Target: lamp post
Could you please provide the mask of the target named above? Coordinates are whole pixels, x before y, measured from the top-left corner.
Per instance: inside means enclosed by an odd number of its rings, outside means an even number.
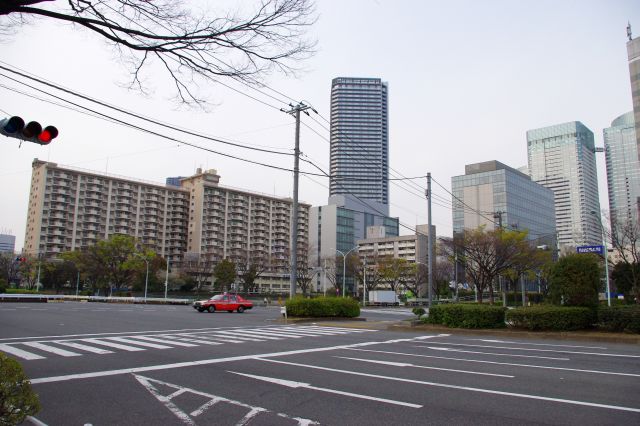
[[[342,290],[342,297],[345,297],[345,293],[346,273],[346,257],[349,253],[358,248],[358,246],[356,246],[351,249],[345,253],[339,250],[334,248],[335,251],[341,255],[342,255],[343,259],[343,271]]]
[[[134,254],[144,260],[146,264],[146,269],[145,282],[144,299],[146,303],[147,297],[148,282],[149,268],[149,261],[146,257],[141,255],[137,253]]]
[[[600,216],[593,209],[589,212],[596,217],[601,228],[602,240],[604,254],[605,266],[606,283],[607,303],[609,307],[611,306],[610,291],[610,287],[608,267],[608,251],[606,243],[604,226],[603,225]]]

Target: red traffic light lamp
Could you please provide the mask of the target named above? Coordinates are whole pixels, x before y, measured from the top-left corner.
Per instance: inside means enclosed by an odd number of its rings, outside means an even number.
[[[43,145],[49,144],[52,140],[58,136],[58,131],[56,127],[52,126],[48,126],[43,129],[39,122],[33,121],[30,122],[25,125],[25,121],[20,116],[13,116],[11,117],[0,120],[0,134],[18,139]]]

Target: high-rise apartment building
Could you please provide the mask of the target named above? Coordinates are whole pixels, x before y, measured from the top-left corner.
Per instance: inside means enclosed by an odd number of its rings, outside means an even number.
[[[102,174],[59,165],[35,159],[33,163],[32,181],[24,250],[27,254],[55,257],[58,253],[87,247],[114,234],[126,234],[134,237],[142,244],[152,249],[175,264],[187,255],[191,260],[195,257],[215,261],[225,258],[238,262],[256,263],[258,259],[268,266],[259,283],[263,291],[287,292],[289,288],[289,264],[292,199],[284,199],[219,185],[220,177],[215,170],[198,170],[194,176],[181,178],[179,187]],[[309,204],[300,203],[299,208],[298,245],[298,258],[306,258],[308,249]]]
[[[186,250],[186,233],[189,216],[189,193],[185,190],[128,178],[112,176],[37,160],[32,163],[32,176],[24,248],[25,253],[42,256],[46,258],[53,257],[62,252],[89,247],[114,234],[130,235],[162,256],[171,260],[180,258]]]
[[[553,191],[554,195],[556,227],[560,247],[568,249],[572,247],[601,244],[600,209],[598,194],[597,174],[593,133],[580,122],[575,121],[527,131],[528,164],[531,179]]]
[[[389,191],[388,186],[388,152],[388,90],[387,83],[378,78],[351,78],[341,77],[332,79],[330,135],[331,148],[330,159],[330,196],[343,195],[352,195],[371,203],[371,211],[388,216]]]
[[[528,230],[528,240],[534,241],[536,245],[547,245],[555,248],[555,239],[556,227],[553,192],[538,183],[532,181],[530,177],[519,171],[496,161],[465,165],[465,174],[452,177],[453,207],[453,226],[454,234],[461,233],[466,229],[475,229],[482,225],[488,230],[496,229],[500,224],[507,229]]]
[[[611,127],[604,129],[604,139],[611,226],[611,229],[617,229],[620,225],[628,223],[637,223],[640,215],[640,160],[636,135],[636,130],[633,112],[629,112],[618,117],[611,123]]]
[[[627,28],[627,33],[628,37],[627,48],[629,68],[631,88],[636,135],[636,143],[638,147],[637,152],[638,156],[640,156],[640,37],[633,38],[630,25]]]

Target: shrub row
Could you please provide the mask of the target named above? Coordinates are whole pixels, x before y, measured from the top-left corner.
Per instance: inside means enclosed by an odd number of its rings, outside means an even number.
[[[505,309],[501,306],[482,304],[448,304],[446,305],[437,305],[430,308],[427,322],[434,324],[441,324],[449,327],[464,328],[497,328],[505,326]]]
[[[351,318],[360,316],[360,308],[358,302],[350,298],[326,297],[321,297],[312,299],[300,297],[297,297],[286,301],[287,315],[295,317],[346,317]]]
[[[577,330],[589,328],[595,323],[596,316],[594,310],[590,308],[582,307],[544,306],[535,306],[533,307],[518,308],[507,311],[506,316],[506,321],[508,325],[516,328],[523,328],[529,330],[543,330],[566,331]]]
[[[526,302],[533,304],[539,304],[543,302],[544,296],[543,294],[536,292],[526,292]],[[516,295],[512,292],[507,292],[507,304],[512,305],[521,306],[522,302],[522,295],[520,291]]]
[[[598,319],[597,324],[599,328],[609,331],[640,333],[640,305],[628,305],[626,306],[615,306],[609,307],[605,306],[598,309]]]

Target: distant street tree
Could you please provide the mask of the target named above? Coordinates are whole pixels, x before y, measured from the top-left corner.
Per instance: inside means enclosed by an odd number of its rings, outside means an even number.
[[[365,262],[358,255],[348,256],[349,268],[352,272],[358,284],[361,286],[366,282],[366,292],[374,291],[380,284],[383,280],[379,266],[379,258],[377,254],[373,256],[367,256],[366,261],[366,271],[365,268]]]
[[[236,267],[234,263],[228,259],[223,259],[215,266],[213,271],[213,275],[215,279],[215,284],[218,289],[221,290],[229,289],[235,281],[236,277]]]
[[[619,259],[614,268],[614,272],[616,272],[615,282],[618,289],[625,294],[627,300],[634,299],[640,304],[640,221],[637,214],[625,217],[614,216],[612,222],[612,228],[610,232],[610,236],[617,259]]]
[[[71,262],[63,260],[54,260],[52,261],[43,262],[42,267],[42,274],[41,281],[44,287],[55,290],[57,294],[62,290],[67,283],[76,283],[77,273],[76,266]]]
[[[37,274],[39,261],[37,257],[26,255],[28,256],[23,256],[24,260],[20,262],[18,266],[18,270],[21,280],[21,284],[28,289],[32,289],[36,286],[37,282]]]
[[[317,272],[304,261],[300,261],[302,262],[298,262],[297,268],[296,281],[297,286],[305,297],[309,295],[310,290],[312,286],[313,278],[316,276]]]
[[[187,286],[193,280],[195,287],[196,293],[199,294],[202,286],[210,280],[213,275],[214,268],[217,264],[215,255],[205,254],[200,254],[194,256],[190,255],[185,257],[180,268],[184,275],[190,277],[190,279],[185,279]]]
[[[8,283],[12,282],[17,281],[18,277],[19,267],[19,262],[15,260],[18,256],[13,253],[0,253],[0,279],[4,279]]]
[[[406,259],[396,258],[389,256],[385,256],[380,259],[379,264],[379,269],[383,280],[390,288],[392,290],[397,293],[402,289],[414,273],[412,266],[408,263]]]
[[[598,294],[600,287],[600,269],[598,259],[594,254],[579,254],[573,253],[562,257],[552,266],[549,287],[549,296],[552,303],[557,304],[562,304],[570,306],[583,306],[590,307],[598,305]]]
[[[313,3],[309,0],[259,0],[250,10],[234,4],[234,11],[217,11],[211,16],[187,7],[183,1],[171,0],[70,0],[64,1],[38,0],[5,0],[0,3],[0,16],[6,16],[8,21],[0,23],[0,27],[16,27],[28,21],[30,17],[39,17],[65,23],[71,23],[96,34],[113,46],[131,73],[130,87],[146,92],[146,76],[152,74],[149,67],[154,61],[164,70],[174,86],[176,97],[182,103],[199,103],[203,101],[195,90],[201,82],[197,77],[214,81],[221,77],[233,78],[252,84],[258,84],[263,76],[275,70],[289,74],[297,72],[296,63],[314,54],[315,42],[305,39],[306,30],[315,22]]]
[[[80,272],[81,287],[84,288],[85,283],[93,293],[103,287],[106,289],[108,285],[108,281],[106,278],[105,266],[102,262],[98,247],[95,245],[87,248],[82,251],[78,250],[62,253],[59,257],[64,260],[73,263]]]

